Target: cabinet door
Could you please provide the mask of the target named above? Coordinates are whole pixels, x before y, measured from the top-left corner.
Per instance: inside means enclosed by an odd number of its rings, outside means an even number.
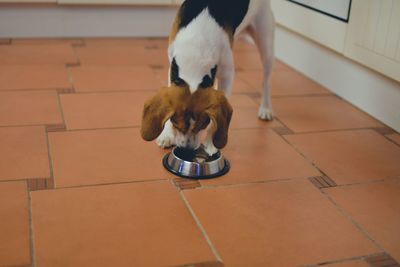
[[[400,0],[353,0],[345,49],[345,55],[350,58],[362,64],[398,81],[400,81]]]
[[[171,0],[58,0],[59,5],[60,4],[98,4],[115,5],[119,5],[123,4],[130,5],[144,5],[142,6],[149,5],[170,5],[172,4]]]
[[[278,24],[298,33],[334,50],[342,54],[344,50],[347,27],[347,23],[333,18],[329,16],[304,7],[292,2],[285,0],[272,0],[272,7],[276,20]]]

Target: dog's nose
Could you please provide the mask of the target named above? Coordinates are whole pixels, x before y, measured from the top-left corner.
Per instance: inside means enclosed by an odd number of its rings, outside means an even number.
[[[197,140],[191,138],[191,139],[188,140],[188,142],[187,147],[191,149],[194,149],[195,150],[199,148],[200,144],[200,143],[196,141]]]

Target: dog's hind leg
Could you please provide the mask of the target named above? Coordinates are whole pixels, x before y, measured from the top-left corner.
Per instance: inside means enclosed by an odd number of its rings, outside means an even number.
[[[260,55],[263,67],[264,76],[263,83],[262,98],[261,103],[258,114],[258,117],[263,120],[273,120],[273,109],[272,109],[270,92],[271,90],[270,83],[270,79],[274,58],[274,31],[275,23],[272,11],[269,2],[265,1],[254,21],[250,26],[249,30],[258,48]]]

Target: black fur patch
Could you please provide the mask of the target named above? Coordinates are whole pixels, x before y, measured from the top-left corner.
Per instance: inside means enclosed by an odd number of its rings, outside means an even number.
[[[213,86],[215,81],[215,78],[217,70],[217,65],[215,65],[215,67],[211,69],[211,78],[209,75],[205,75],[200,85],[199,84],[199,88],[208,88]]]
[[[185,27],[195,18],[207,7],[211,15],[221,27],[226,28],[231,28],[233,33],[235,33],[236,29],[240,24],[243,20],[248,10],[250,0],[186,0],[182,5],[179,11],[180,21],[179,25],[179,29]]]
[[[170,82],[175,85],[178,86],[188,86],[186,82],[181,78],[179,76],[179,67],[176,62],[175,58],[174,57],[171,64],[170,77]],[[217,71],[217,65],[216,65],[210,70],[211,74],[211,78],[209,74],[204,76],[202,81],[198,87],[201,88],[208,88],[214,85],[216,75]]]
[[[179,67],[176,62],[175,58],[174,57],[171,64],[170,77],[170,82],[175,85],[178,86],[185,86],[187,85],[185,81],[179,77]]]

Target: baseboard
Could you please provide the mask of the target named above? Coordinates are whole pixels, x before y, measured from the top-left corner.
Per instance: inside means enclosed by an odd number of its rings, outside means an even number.
[[[276,32],[276,46],[275,44],[276,57],[327,88],[336,94],[387,125],[400,132],[400,84],[341,55],[282,27],[277,27]]]
[[[0,5],[0,38],[39,37],[142,37],[167,36],[176,13],[177,7],[171,6],[158,6],[154,7],[148,6],[61,6],[49,4],[43,4],[31,5]]]

